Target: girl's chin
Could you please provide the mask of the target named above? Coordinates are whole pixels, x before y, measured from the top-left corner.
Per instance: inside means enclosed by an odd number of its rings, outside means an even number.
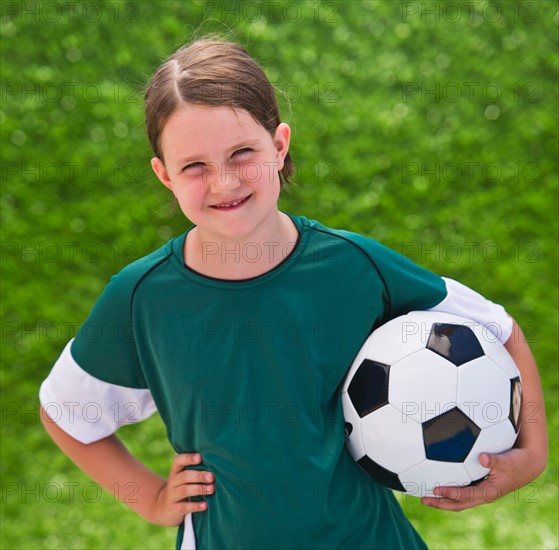
[[[281,227],[281,215],[277,208],[266,212],[261,212],[259,216],[253,211],[241,209],[235,212],[216,212],[212,209],[207,218],[201,217],[198,221],[189,218],[196,227],[197,239],[201,242],[210,242],[218,240],[227,241],[248,241],[253,240],[261,242],[268,241],[274,241],[278,239],[278,231]]]

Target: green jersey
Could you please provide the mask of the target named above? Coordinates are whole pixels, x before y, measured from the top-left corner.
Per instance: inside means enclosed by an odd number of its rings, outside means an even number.
[[[355,356],[370,332],[387,320],[414,310],[432,308],[448,299],[446,281],[372,240],[353,233],[329,229],[313,220],[291,216],[299,231],[298,241],[286,251],[274,245],[223,251],[211,247],[211,253],[244,254],[249,260],[259,254],[284,254],[281,262],[265,274],[247,280],[222,280],[201,275],[185,265],[182,252],[186,233],[169,241],[164,247],[130,265],[113,277],[60,362],[72,363],[73,374],[64,379],[86,377],[96,389],[100,411],[98,423],[61,422],[61,426],[77,438],[89,442],[114,432],[123,421],[113,422],[115,407],[131,412],[132,421],[144,418],[157,408],[165,424],[171,444],[177,453],[200,452],[204,461],[197,467],[215,474],[215,494],[208,496],[208,510],[188,516],[178,532],[177,549],[196,545],[197,549],[392,548],[411,549],[425,546],[390,491],[371,480],[354,461],[345,446],[340,387]],[[59,400],[53,373],[44,384],[42,401]]]

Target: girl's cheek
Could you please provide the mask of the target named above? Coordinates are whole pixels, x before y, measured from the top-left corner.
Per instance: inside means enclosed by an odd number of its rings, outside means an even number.
[[[262,179],[266,174],[267,170],[267,166],[262,166],[254,162],[250,162],[242,166],[240,170],[240,177],[249,183],[254,183]]]
[[[178,184],[176,186],[177,193],[183,196],[195,196],[201,194],[207,186],[208,176],[202,171],[195,175],[193,174],[185,175],[178,180]]]

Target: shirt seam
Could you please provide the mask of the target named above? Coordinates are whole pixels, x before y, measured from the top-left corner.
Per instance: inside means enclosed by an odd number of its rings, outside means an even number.
[[[367,251],[361,246],[350,239],[336,233],[319,228],[310,226],[309,228],[314,231],[322,233],[331,236],[331,237],[340,239],[349,243],[359,250],[370,262],[377,273],[382,283],[384,288],[387,295],[388,302],[389,308],[389,318],[393,317],[392,316],[392,300],[390,291],[386,280],[381,271],[376,263]]]

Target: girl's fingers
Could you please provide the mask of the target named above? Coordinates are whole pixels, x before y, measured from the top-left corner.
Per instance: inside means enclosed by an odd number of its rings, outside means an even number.
[[[170,474],[177,474],[182,472],[185,467],[200,464],[201,462],[201,457],[199,453],[183,453],[175,456],[171,467]]]
[[[474,503],[465,503],[458,501],[454,501],[449,499],[441,498],[425,498],[421,500],[423,504],[431,507],[440,509],[448,511],[454,511],[456,512],[464,510],[474,505]]]
[[[186,502],[190,497],[205,496],[211,495],[215,492],[214,480],[214,476],[211,472],[188,469],[188,466],[200,464],[202,459],[199,453],[183,453],[175,456],[170,471],[168,482],[168,497],[170,501],[180,505],[181,512],[190,513],[205,510],[207,506],[206,502]]]
[[[179,474],[174,475],[169,481],[172,486],[177,487],[185,484],[198,483],[214,483],[214,475],[210,472],[206,471],[192,470],[182,470]]]
[[[201,460],[199,453],[184,453],[176,456],[172,464],[169,477],[168,482],[171,487],[178,487],[184,484],[201,483],[214,483],[214,475],[210,472],[191,469],[187,467],[200,464]]]
[[[173,489],[172,493],[172,497],[174,501],[178,502],[191,497],[200,496],[207,496],[213,494],[215,490],[215,486],[207,484],[187,484]]]
[[[174,477],[174,485],[185,483],[208,482],[214,482],[214,477],[211,472],[198,470],[186,469],[190,466],[196,465],[201,463],[201,456],[197,453],[185,453],[177,455],[173,461],[170,471],[170,477]]]
[[[207,502],[203,501],[198,502],[183,502],[179,504],[179,512],[183,515],[204,511],[207,509]]]

